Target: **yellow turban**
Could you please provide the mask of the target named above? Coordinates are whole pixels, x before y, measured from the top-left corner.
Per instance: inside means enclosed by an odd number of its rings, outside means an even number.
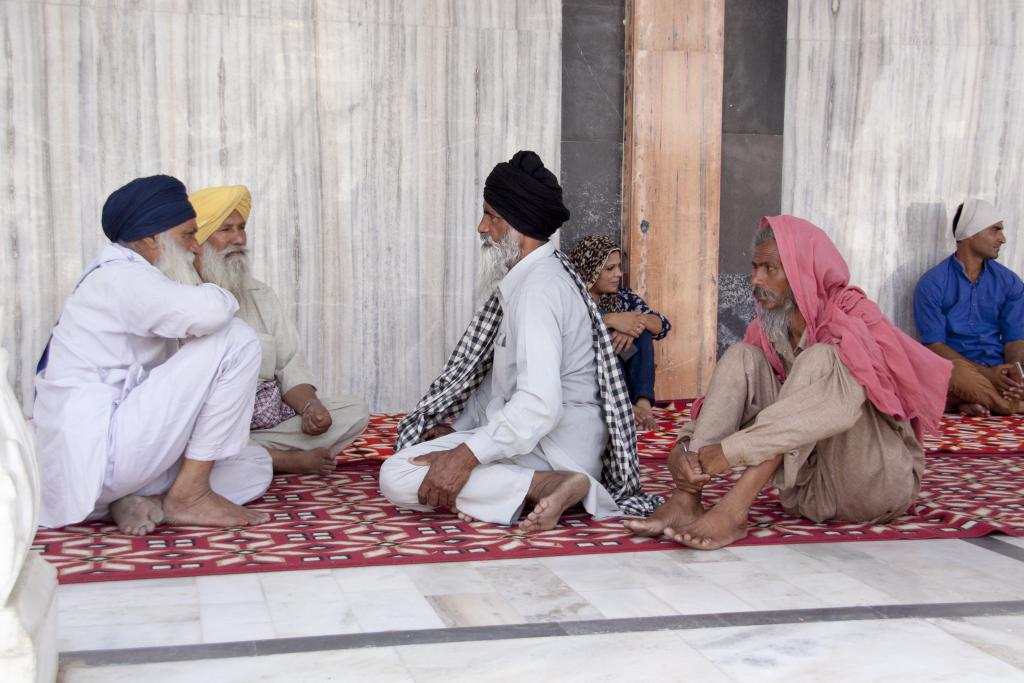
[[[251,207],[251,194],[247,187],[243,185],[230,186],[211,187],[200,190],[191,194],[188,198],[195,210],[198,227],[196,238],[199,244],[204,243],[223,223],[233,211],[237,211],[247,222]]]

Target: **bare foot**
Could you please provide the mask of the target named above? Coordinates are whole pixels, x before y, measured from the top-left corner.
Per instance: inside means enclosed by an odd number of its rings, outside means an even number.
[[[652,406],[649,400],[645,398],[640,398],[634,406],[634,413],[636,426],[637,430],[644,431],[656,431],[658,428],[658,424],[653,415]]]
[[[589,490],[590,482],[586,474],[566,472],[540,472],[535,475],[536,487],[532,486],[528,499],[537,500],[532,511],[518,524],[518,529],[523,532],[542,531],[554,528],[563,512],[583,499]]]
[[[292,451],[268,449],[272,459],[274,473],[299,474],[305,474],[318,473],[322,475],[330,475],[336,468],[336,459],[328,448],[317,448],[308,450],[296,450]]]
[[[990,417],[991,413],[989,409],[982,405],[975,403],[964,403],[959,406],[959,410],[964,416],[981,417]]]
[[[477,520],[467,514],[462,512],[457,509],[453,508],[452,511],[457,516],[459,520],[468,523],[476,522]]]
[[[157,525],[164,521],[165,517],[159,496],[141,496],[129,495],[115,501],[110,505],[110,512],[113,519],[122,533],[135,536],[144,536],[153,531]]]
[[[248,509],[233,503],[208,488],[205,493],[190,499],[173,499],[169,493],[164,499],[163,506],[166,521],[171,524],[222,527],[246,526],[260,524],[269,520],[269,515],[264,512]]]
[[[742,518],[728,509],[716,505],[691,524],[678,530],[672,527],[666,527],[665,535],[678,543],[695,549],[708,550],[718,549],[731,544],[747,536],[747,521],[745,513]]]
[[[705,512],[698,496],[682,492],[676,492],[648,518],[633,517],[623,520],[624,526],[634,533],[641,536],[656,537],[661,536],[668,527],[679,528],[684,528],[699,518]]]

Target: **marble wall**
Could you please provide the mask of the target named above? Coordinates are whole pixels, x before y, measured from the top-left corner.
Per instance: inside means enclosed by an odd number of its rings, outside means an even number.
[[[829,231],[848,260],[853,278],[905,330],[912,331],[912,290],[919,276],[955,248],[948,225],[957,204],[970,195],[993,201],[1004,213],[1008,240],[999,261],[1019,272],[1024,271],[1024,128],[1021,124],[1024,102],[1024,6],[1019,0],[902,0],[896,3],[879,0],[789,0],[787,69],[782,196],[782,211],[804,216]]]
[[[190,188],[241,182],[252,189],[255,201],[249,223],[256,275],[276,288],[294,316],[324,393],[343,390],[365,396],[373,410],[408,409],[440,368],[471,315],[482,182],[492,166],[522,148],[534,149],[558,172],[561,104],[561,2],[552,0],[7,0],[0,5],[4,52],[0,69],[0,189],[0,282],[7,310],[2,319],[2,343],[15,357],[10,377],[27,411],[31,406],[33,365],[78,275],[103,242],[98,216],[106,195],[133,177],[161,172],[180,176]]]

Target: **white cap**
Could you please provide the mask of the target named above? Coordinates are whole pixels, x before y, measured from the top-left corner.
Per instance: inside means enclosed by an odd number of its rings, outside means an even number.
[[[965,201],[963,205],[954,235],[956,241],[968,239],[983,230],[1003,221],[1001,215],[993,204],[983,200],[971,198]]]

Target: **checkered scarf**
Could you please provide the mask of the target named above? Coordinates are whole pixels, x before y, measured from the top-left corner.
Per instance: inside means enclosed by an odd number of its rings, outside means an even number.
[[[597,379],[604,415],[610,438],[602,459],[602,483],[623,512],[630,515],[649,515],[663,502],[662,498],[641,491],[634,417],[626,384],[606,327],[596,306],[575,269],[565,256],[556,250],[554,254],[569,274],[587,305],[591,321],[593,343],[597,356]],[[398,426],[397,451],[418,443],[423,433],[435,425],[451,420],[461,413],[471,393],[480,385],[493,364],[493,347],[503,314],[496,292],[483,306],[459,341],[441,373],[430,386],[426,394]]]

